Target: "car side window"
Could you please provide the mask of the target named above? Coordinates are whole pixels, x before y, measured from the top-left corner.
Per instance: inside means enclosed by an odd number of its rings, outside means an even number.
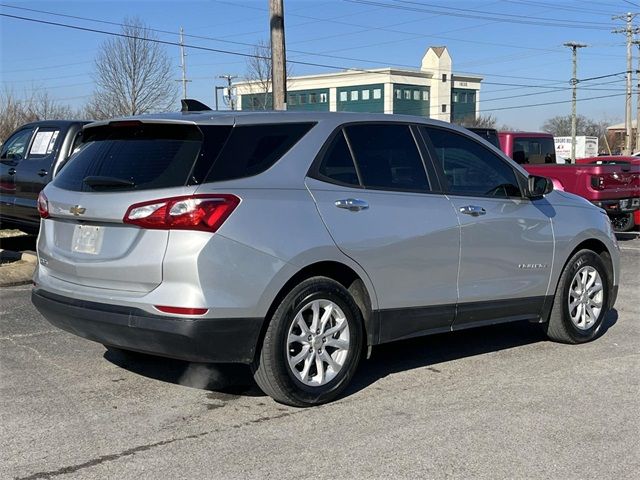
[[[54,149],[59,136],[60,130],[51,128],[39,128],[36,132],[30,146],[27,158],[41,158],[50,155]]]
[[[449,193],[463,195],[503,197],[521,197],[521,191],[513,168],[501,158],[477,142],[463,135],[442,129],[429,127],[421,127],[431,141],[436,153],[438,161],[446,177],[447,189]]]
[[[426,192],[430,189],[425,167],[409,125],[399,124],[364,124],[348,126],[344,129],[353,152],[361,180],[365,188],[381,189],[399,191]]]
[[[335,137],[327,150],[321,163],[318,172],[320,175],[338,183],[356,186],[360,185],[358,175],[348,146],[342,131],[340,131]]]
[[[26,151],[33,129],[31,128],[27,128],[17,132],[6,140],[7,141],[2,145],[2,149],[0,151],[0,159],[21,160],[25,157]]]

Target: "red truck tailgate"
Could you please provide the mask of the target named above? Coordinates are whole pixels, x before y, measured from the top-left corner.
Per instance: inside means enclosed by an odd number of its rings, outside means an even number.
[[[581,196],[591,201],[636,197],[640,197],[640,166],[631,164],[610,164],[606,165],[589,164],[567,165],[528,164],[522,166],[531,174],[552,178],[556,187]]]

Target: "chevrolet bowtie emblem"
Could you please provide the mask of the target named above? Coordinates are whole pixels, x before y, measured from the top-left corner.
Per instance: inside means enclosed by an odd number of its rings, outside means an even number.
[[[78,205],[75,205],[69,209],[69,212],[74,215],[77,216],[85,213],[86,210],[87,209]]]

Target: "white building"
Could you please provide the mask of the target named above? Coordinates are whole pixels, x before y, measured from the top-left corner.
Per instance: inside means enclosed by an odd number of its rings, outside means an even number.
[[[394,113],[418,115],[446,121],[459,121],[467,117],[476,117],[479,113],[479,94],[482,77],[471,75],[460,75],[452,73],[452,61],[446,47],[430,47],[424,56],[419,70],[385,68],[361,70],[356,69],[317,75],[292,77],[287,80],[287,110],[376,112],[381,113]],[[261,82],[239,82],[234,84],[238,108],[244,110],[271,109],[272,100],[270,91],[265,92]]]

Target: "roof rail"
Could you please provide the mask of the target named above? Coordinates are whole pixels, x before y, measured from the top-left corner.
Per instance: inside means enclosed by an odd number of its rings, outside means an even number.
[[[181,99],[181,112],[206,111],[211,111],[212,109],[206,105],[194,99]]]

